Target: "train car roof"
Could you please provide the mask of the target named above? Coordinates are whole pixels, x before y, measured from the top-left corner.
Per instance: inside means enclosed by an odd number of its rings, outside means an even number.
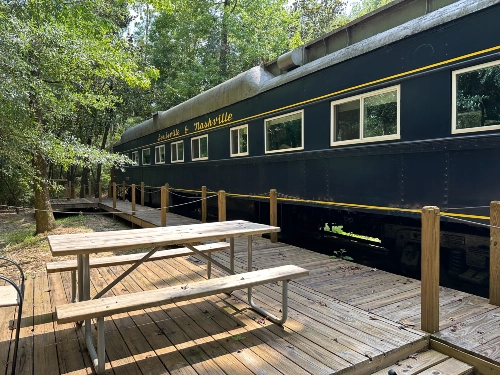
[[[153,117],[125,131],[116,146],[220,109],[303,77],[315,72],[419,33],[497,4],[500,0],[396,0],[333,31],[318,39],[286,53],[270,63],[254,67],[166,111],[157,112]]]

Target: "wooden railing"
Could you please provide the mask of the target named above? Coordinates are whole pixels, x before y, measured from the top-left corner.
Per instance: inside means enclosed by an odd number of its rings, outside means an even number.
[[[440,211],[438,207],[432,206],[427,206],[422,209],[421,255],[421,330],[431,333],[439,331],[439,294],[440,250]],[[493,305],[500,306],[500,201],[493,201],[490,205],[490,258],[489,303]]]
[[[166,226],[167,222],[167,213],[169,212],[170,200],[170,187],[167,182],[164,186],[159,187],[160,193],[160,222],[161,226]],[[113,201],[113,208],[117,209],[117,199],[125,200],[128,187],[124,181],[120,186],[113,182],[108,186],[108,196],[112,197]],[[277,198],[277,193],[276,189],[271,189],[269,193],[270,213],[270,225],[277,226],[278,211]],[[223,190],[217,191],[218,201],[218,221],[226,221],[226,201],[227,193]],[[201,186],[201,220],[203,223],[207,222],[207,190],[206,186]],[[131,214],[136,215],[136,184],[129,185],[131,189]],[[145,206],[145,185],[142,181],[140,184],[140,198],[141,206]],[[277,233],[271,233],[271,242],[277,242]],[[99,188],[101,192],[101,186],[99,183]]]

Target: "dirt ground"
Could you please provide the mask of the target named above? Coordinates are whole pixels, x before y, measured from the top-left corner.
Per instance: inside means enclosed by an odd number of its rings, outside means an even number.
[[[129,229],[128,225],[112,219],[111,215],[95,214],[76,214],[63,217],[56,217],[57,228],[51,232],[35,235],[35,220],[33,212],[25,211],[18,214],[11,212],[0,212],[0,256],[9,258],[19,263],[23,269],[26,277],[35,277],[42,272],[45,272],[45,264],[56,259],[51,256],[47,238],[48,235],[118,230]],[[6,262],[0,262],[0,275],[11,277],[19,275],[13,267],[6,267]],[[97,256],[107,256],[112,255],[112,253],[101,253]],[[64,260],[64,257],[57,257],[57,260]]]

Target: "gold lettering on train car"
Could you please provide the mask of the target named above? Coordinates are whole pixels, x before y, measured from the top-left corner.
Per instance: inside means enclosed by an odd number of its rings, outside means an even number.
[[[161,141],[167,140],[173,137],[179,136],[180,134],[180,133],[179,129],[176,129],[169,132],[165,132],[164,134],[160,133],[158,136],[158,142]]]
[[[232,117],[233,117],[232,113],[228,113],[226,112],[224,113],[219,115],[213,118],[209,118],[207,121],[203,122],[196,122],[192,125],[194,125],[194,131],[198,131],[208,129],[212,127],[217,125],[221,125],[231,121]]]

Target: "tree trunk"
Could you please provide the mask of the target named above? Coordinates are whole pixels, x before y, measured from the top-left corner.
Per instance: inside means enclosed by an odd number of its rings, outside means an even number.
[[[33,185],[34,189],[35,207],[36,231],[37,234],[50,231],[55,229],[56,225],[50,202],[50,197],[47,182],[48,172],[47,163],[40,151],[37,149],[33,155],[32,163],[35,171],[35,177]]]
[[[101,150],[104,150],[106,146],[108,136],[109,132],[109,127],[108,125],[105,129],[101,145]],[[98,184],[101,182],[102,166],[103,165],[99,164],[97,165],[96,178],[96,184]]]
[[[229,48],[228,41],[227,16],[229,12],[230,0],[224,0],[223,13],[222,17],[220,48],[219,64],[220,72],[221,77],[225,79],[227,78],[227,63],[228,65],[227,57]]]
[[[91,170],[87,167],[83,167],[82,170],[81,178],[80,193],[80,198],[85,198],[85,193],[84,188],[86,184],[87,188],[90,183],[89,176],[89,170]],[[92,139],[89,137],[87,141],[87,145],[91,146],[92,144]]]

